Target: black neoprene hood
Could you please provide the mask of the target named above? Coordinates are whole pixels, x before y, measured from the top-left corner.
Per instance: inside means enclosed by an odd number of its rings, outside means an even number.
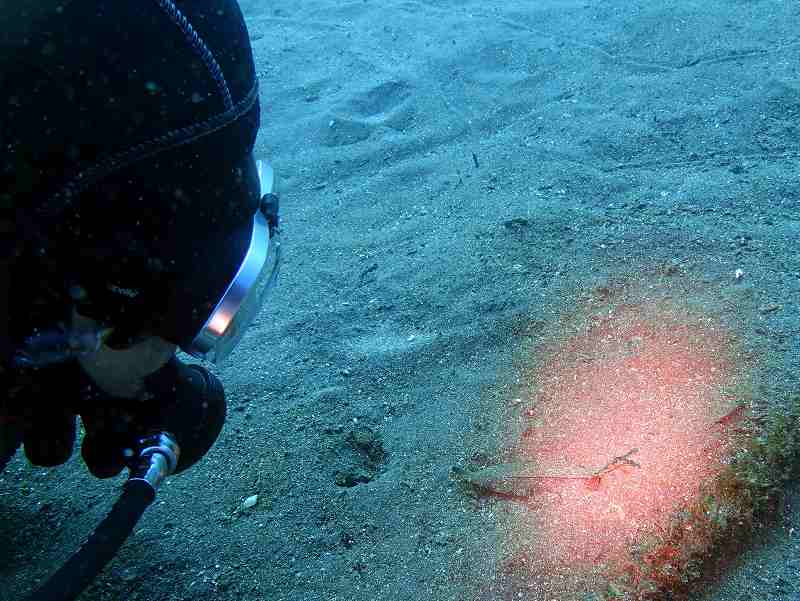
[[[0,225],[13,224],[14,238],[1,246],[4,256],[12,258],[8,286],[12,339],[60,318],[64,309],[75,301],[82,312],[130,334],[145,327],[178,344],[186,344],[197,331],[235,273],[249,243],[252,219],[259,202],[259,189],[251,154],[259,125],[258,85],[246,26],[235,0],[3,0],[0,4],[0,212]]]

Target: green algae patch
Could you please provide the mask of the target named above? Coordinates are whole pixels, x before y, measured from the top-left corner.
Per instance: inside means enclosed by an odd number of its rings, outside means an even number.
[[[800,397],[792,397],[785,406],[757,419],[751,412],[742,411],[731,425],[738,449],[728,466],[706,485],[697,499],[671,516],[669,527],[651,541],[631,550],[631,560],[623,569],[624,575],[614,578],[615,590],[622,591],[625,599],[657,600],[666,598],[688,599],[691,593],[712,583],[731,561],[748,546],[757,530],[774,524],[779,513],[786,482],[797,475],[800,456]]]
[[[613,552],[595,556],[594,561],[550,562],[559,555],[556,542],[546,538],[548,530],[537,517],[553,515],[548,506],[563,501],[564,495],[581,496],[589,503],[595,503],[594,516],[614,522],[616,528],[625,522],[625,508],[600,507],[609,497],[598,496],[604,487],[613,486],[646,466],[634,460],[639,449],[609,459],[597,458],[598,468],[578,470],[554,469],[520,458],[490,465],[469,465],[451,470],[451,476],[463,493],[478,502],[513,502],[527,518],[525,531],[540,540],[525,542],[519,532],[515,552],[505,560],[503,570],[537,583],[538,591],[527,593],[529,599],[550,598],[556,593],[560,599],[617,599],[644,601],[688,599],[693,592],[707,588],[750,543],[754,534],[776,521],[786,482],[797,476],[800,459],[800,396],[789,399],[784,408],[756,417],[746,403],[734,403],[731,410],[711,424],[716,433],[709,452],[726,449],[718,468],[698,485],[696,494],[676,507],[662,520],[636,522],[636,536],[626,539],[627,544]],[[579,516],[563,516],[573,529],[586,528],[587,522]],[[595,524],[592,537],[608,531],[603,525]],[[542,559],[542,541],[553,556]],[[558,571],[569,567],[569,577]],[[611,549],[599,542],[596,549]]]
[[[694,590],[707,589],[776,513],[785,481],[797,472],[799,400],[792,398],[782,411],[755,414],[750,379],[752,356],[743,350],[743,344],[722,321],[673,293],[656,300],[648,287],[645,302],[637,301],[638,292],[602,295],[571,312],[548,336],[539,339],[520,370],[506,417],[508,438],[500,444],[501,459],[491,463],[479,454],[475,463],[452,470],[451,476],[480,511],[491,511],[503,541],[496,554],[497,572],[485,586],[486,598],[524,598],[530,601],[605,599],[633,600],[687,599]]]

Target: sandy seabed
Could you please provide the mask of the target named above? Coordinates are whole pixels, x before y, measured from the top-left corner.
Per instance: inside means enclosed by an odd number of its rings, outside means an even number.
[[[553,338],[553,328],[582,302],[630,281],[641,291],[633,304],[645,306],[671,283],[694,316],[708,314],[731,334],[755,402],[771,407],[798,388],[800,157],[800,4],[782,0],[632,1],[279,1],[243,0],[261,83],[263,123],[255,154],[273,162],[281,185],[285,257],[279,286],[229,364],[217,371],[228,391],[231,412],[221,439],[200,465],[170,481],[122,551],[82,600],[455,601],[525,599],[530,586],[501,569],[513,555],[505,532],[518,522],[518,507],[501,500],[477,504],[452,483],[451,467],[501,457],[529,417],[514,409],[527,373],[524,351]],[[77,459],[53,471],[30,468],[18,457],[0,481],[2,600],[17,598],[64,561],[106,512],[121,482],[94,482]],[[707,594],[712,601],[791,600],[800,596],[800,514],[788,504],[786,515]]]

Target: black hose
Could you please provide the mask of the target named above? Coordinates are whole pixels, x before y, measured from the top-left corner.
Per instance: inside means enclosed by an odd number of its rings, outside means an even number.
[[[81,593],[114,556],[127,538],[145,510],[155,498],[155,490],[148,482],[141,480],[129,480],[125,485],[123,492],[106,517],[95,530],[83,546],[39,589],[27,597],[23,601],[71,601],[78,597]]]

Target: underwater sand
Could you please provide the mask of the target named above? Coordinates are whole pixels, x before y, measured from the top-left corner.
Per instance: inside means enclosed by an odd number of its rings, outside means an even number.
[[[580,311],[580,299],[628,280],[657,297],[667,281],[682,291],[679,302],[726,325],[740,353],[734,362],[757,402],[767,407],[799,389],[800,164],[800,4],[788,1],[428,1],[243,0],[261,81],[263,125],[255,154],[273,161],[281,186],[285,250],[280,285],[228,364],[218,371],[231,403],[228,422],[218,443],[200,465],[170,481],[117,557],[81,600],[457,601],[525,599],[531,581],[502,569],[514,555],[506,533],[517,524],[519,506],[500,500],[476,505],[453,483],[451,469],[479,458],[498,458],[514,443],[509,431],[524,431],[526,416],[508,410],[525,384],[524,350],[544,344],[566,311]],[[0,601],[16,599],[65,560],[103,516],[123,482],[93,481],[77,458],[56,470],[30,469],[19,456],[0,478]],[[800,597],[800,511],[794,506],[707,596],[708,601],[791,600]]]

